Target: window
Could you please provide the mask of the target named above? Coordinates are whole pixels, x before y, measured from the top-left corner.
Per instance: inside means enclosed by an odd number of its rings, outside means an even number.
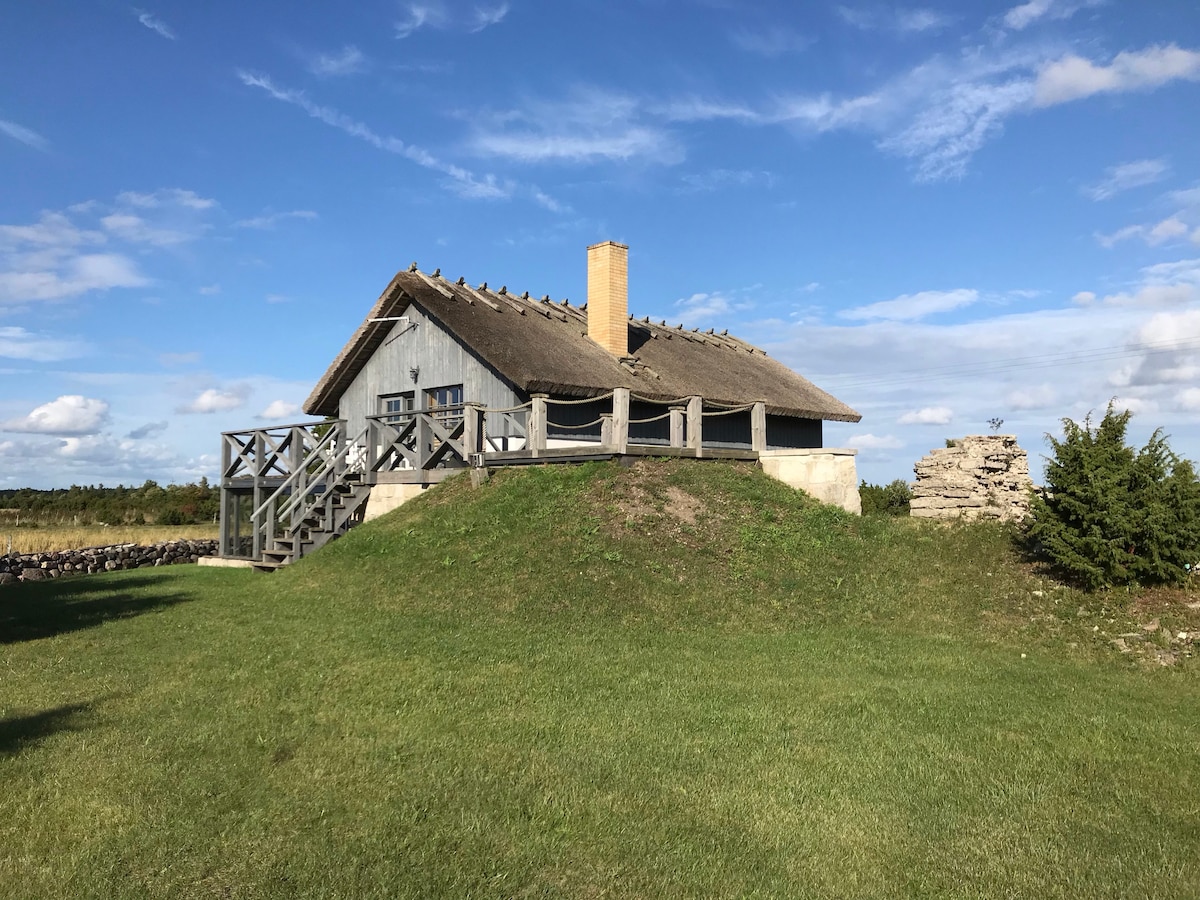
[[[426,405],[434,417],[442,426],[453,430],[462,420],[463,386],[459,384],[431,389],[426,392]]]
[[[380,412],[386,416],[385,422],[402,427],[409,417],[398,414],[414,411],[415,393],[410,391],[400,394],[380,396]]]

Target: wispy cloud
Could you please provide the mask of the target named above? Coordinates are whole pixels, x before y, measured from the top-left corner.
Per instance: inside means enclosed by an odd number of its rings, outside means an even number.
[[[509,4],[505,2],[491,7],[475,7],[469,29],[472,33],[476,33],[501,22],[507,15],[510,10]]]
[[[202,197],[190,190],[173,188],[163,189],[150,193],[144,193],[128,191],[120,193],[117,198],[118,203],[141,208],[156,209],[171,205],[175,205],[193,210],[207,210],[215,208],[218,204],[215,200]]]
[[[320,53],[308,60],[308,69],[320,77],[334,77],[351,75],[363,71],[366,66],[366,57],[358,48],[351,45],[345,45],[339,53]]]
[[[1139,237],[1149,246],[1157,246],[1173,239],[1185,237],[1189,231],[1189,226],[1176,216],[1171,216],[1157,223],[1150,225],[1141,224],[1124,227],[1110,234],[1099,234],[1095,236],[1098,243],[1105,248],[1110,248],[1123,241]]]
[[[171,40],[176,40],[177,36],[173,30],[161,19],[149,12],[140,10],[135,10],[139,21],[142,25],[158,34],[162,37]]]
[[[8,120],[0,119],[0,133],[5,135],[17,141],[35,149],[44,151],[49,149],[49,142],[35,131]]]
[[[282,400],[274,400],[261,412],[254,418],[261,419],[276,420],[290,418],[298,415],[302,412],[300,405],[296,403]]]
[[[757,170],[735,170],[719,168],[701,172],[686,174],[680,177],[686,191],[699,192],[710,192],[730,188],[741,188],[759,186],[766,188],[774,187],[776,176],[769,171]]]
[[[757,54],[769,58],[774,58],[788,54],[803,51],[812,45],[815,39],[788,27],[779,24],[761,29],[738,28],[731,33],[730,38],[734,46],[744,51]]]
[[[577,89],[564,99],[555,101],[538,100],[521,108],[495,112],[482,112],[471,117],[477,129],[470,142],[472,150],[480,156],[496,156],[524,163],[554,162],[585,163],[637,160],[671,165],[683,159],[683,150],[676,138],[654,121],[638,98],[625,94],[597,89]]]
[[[73,339],[49,336],[31,332],[20,326],[0,326],[0,358],[28,360],[38,362],[58,361],[83,356],[88,350],[87,344]]]
[[[309,210],[293,210],[285,212],[264,214],[264,215],[236,221],[233,227],[263,230],[271,230],[280,222],[288,219],[315,220],[319,217],[316,212]]]
[[[1106,170],[1104,178],[1094,185],[1087,186],[1082,189],[1085,195],[1096,201],[1106,200],[1124,191],[1154,183],[1163,179],[1171,171],[1168,163],[1162,159],[1143,159],[1110,167]]]
[[[1009,9],[1003,16],[1004,25],[1011,30],[1022,30],[1042,18],[1063,19],[1071,17],[1076,12],[1086,7],[1099,5],[1104,0],[1028,0],[1030,1]]]
[[[237,76],[247,86],[259,88],[275,99],[298,107],[311,117],[383,151],[398,155],[424,168],[440,173],[447,178],[446,186],[461,197],[472,199],[499,199],[511,197],[515,186],[510,182],[502,181],[490,174],[478,177],[465,168],[444,161],[418,146],[409,144],[398,138],[380,135],[364,124],[331,107],[319,105],[308,98],[303,92],[276,86],[269,77],[238,69]]]
[[[938,31],[946,27],[952,21],[944,14],[928,8],[852,7],[843,5],[836,7],[837,14],[848,24],[861,30],[871,31],[875,30],[888,31],[902,35]]]
[[[474,6],[469,8],[457,3],[452,4],[438,0],[424,0],[424,2],[408,2],[404,8],[404,17],[395,23],[396,38],[404,39],[424,28],[466,31],[470,33],[477,33],[502,22],[510,10],[509,4],[504,2],[491,6]]]
[[[925,291],[842,311],[841,317],[853,320],[876,320],[905,321],[921,319],[933,314],[952,311],[975,303],[979,298],[979,292],[973,289],[958,289],[949,291]]]
[[[1200,52],[1181,48],[1174,44],[1152,46],[1140,51],[1127,51],[1117,54],[1109,64],[1098,64],[1079,56],[1071,54],[1047,65],[1038,73],[1034,101],[1039,106],[1050,106],[1103,93],[1117,93],[1153,89],[1179,79],[1200,80]]]

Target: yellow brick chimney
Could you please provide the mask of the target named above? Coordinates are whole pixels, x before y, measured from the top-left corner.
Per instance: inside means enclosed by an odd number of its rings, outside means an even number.
[[[587,247],[588,277],[587,300],[588,336],[616,357],[629,356],[628,339],[628,291],[627,246],[613,241],[606,241]]]

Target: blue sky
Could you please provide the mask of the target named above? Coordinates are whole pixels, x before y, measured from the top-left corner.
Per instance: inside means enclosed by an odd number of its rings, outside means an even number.
[[[221,430],[302,420],[298,406],[397,269],[408,265],[581,302],[585,297],[585,246],[607,238],[630,244],[630,311],[692,326],[724,328],[764,348],[865,414],[860,425],[828,424],[826,444],[860,447],[859,474],[874,482],[911,477],[912,462],[948,437],[985,432],[994,416],[1036,457],[1064,415],[1077,419],[1114,399],[1134,411],[1133,440],[1162,425],[1182,456],[1200,457],[1200,12],[1192,1],[1047,0],[897,5],[693,0],[292,3],[86,3],[46,0],[7,12],[0,47],[0,487],[212,479]]]

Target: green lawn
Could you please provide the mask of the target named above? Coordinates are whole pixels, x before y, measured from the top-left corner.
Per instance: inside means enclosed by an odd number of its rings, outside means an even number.
[[[629,472],[608,465],[507,472],[478,490],[453,482],[271,578],[237,570],[175,567],[18,586],[0,591],[0,897],[1200,897],[1200,665],[1178,633],[1200,629],[1196,593],[1082,595],[1055,585],[1016,560],[1004,529],[854,518],[810,503],[749,469],[713,464],[651,463]],[[1149,638],[1122,654],[1109,641],[1135,630]],[[1141,631],[1155,617],[1167,630]]]

